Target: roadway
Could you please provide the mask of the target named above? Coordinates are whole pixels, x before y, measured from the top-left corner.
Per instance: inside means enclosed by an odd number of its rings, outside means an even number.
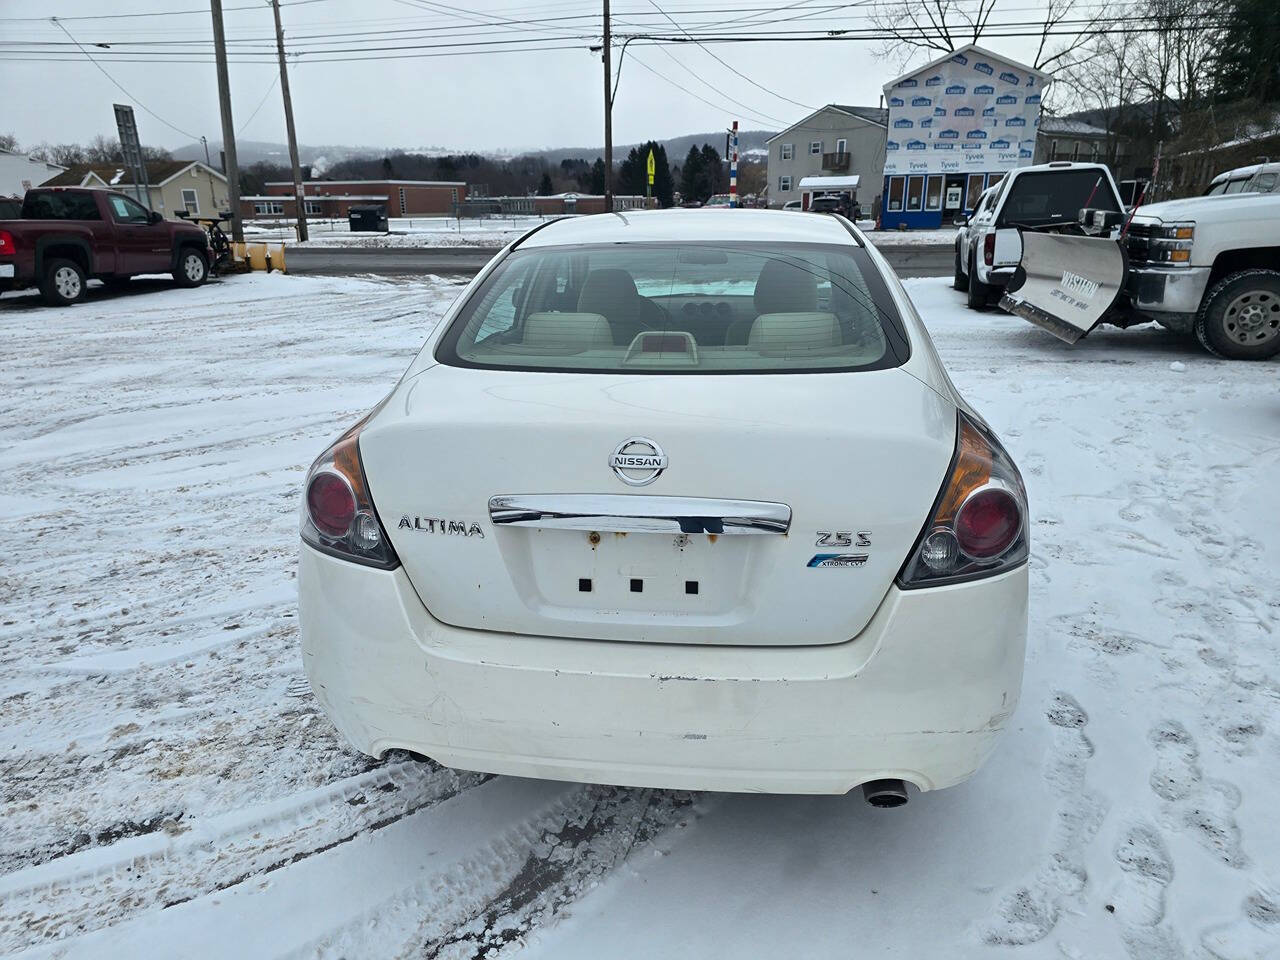
[[[346,247],[326,246],[305,248],[290,246],[287,251],[287,269],[291,274],[354,275],[359,274],[404,275],[427,274],[472,276],[497,252],[497,248],[461,247]],[[953,268],[953,247],[949,244],[905,245],[881,245],[880,250],[900,277],[949,276]]]

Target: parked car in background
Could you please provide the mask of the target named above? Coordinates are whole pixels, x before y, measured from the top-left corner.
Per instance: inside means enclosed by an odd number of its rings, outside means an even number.
[[[1257,164],[1239,168],[1219,174],[1212,180],[1204,195],[1208,196],[1241,193],[1273,193],[1280,189],[1280,162]]]
[[[298,587],[303,663],[320,706],[352,745],[371,756],[405,748],[453,767],[512,775],[666,788],[841,794],[860,785],[873,805],[906,803],[905,781],[930,791],[968,779],[988,756],[1018,703],[1026,634],[1029,526],[1024,482],[999,440],[948,379],[919,316],[885,260],[848,220],[747,209],[731,219],[714,212],[655,211],[554,220],[510,244],[463,291],[388,398],[320,455],[305,478]]]
[[[803,211],[803,203],[799,200],[791,200],[784,203],[782,209],[788,211]]]
[[[109,284],[119,284],[138,274],[170,273],[181,286],[196,286],[206,281],[211,255],[207,234],[197,226],[166,219],[123,194],[105,190],[76,188],[38,188],[26,192],[18,219],[0,220],[0,289],[18,289],[37,285],[48,304],[68,305],[82,298],[89,278],[98,278]]]
[[[998,183],[984,191],[974,211],[959,228],[955,242],[954,288],[967,291],[969,308],[982,310],[1009,283],[1022,257],[1022,231],[1069,228],[1080,231],[1079,214],[1083,208],[1119,214],[1124,209],[1110,171],[1105,165],[1092,163],[1056,162],[1013,169]]]
[[[1280,355],[1280,193],[1224,192],[1140,206],[1119,241],[1087,237],[1024,237],[1025,248],[1020,267],[1026,282],[1008,292],[1001,305],[1073,343],[1100,322],[1125,327],[1154,321],[1175,332],[1193,334],[1208,351],[1229,359],[1262,360]],[[1270,176],[1272,172],[1259,170],[1250,177]]]
[[[808,210],[812,213],[827,213],[848,216],[848,205],[844,198],[838,196],[818,195],[811,200]]]

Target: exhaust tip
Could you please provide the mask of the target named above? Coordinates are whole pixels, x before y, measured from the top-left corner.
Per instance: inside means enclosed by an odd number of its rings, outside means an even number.
[[[909,799],[905,783],[901,780],[895,779],[885,779],[867,782],[862,785],[864,798],[869,805],[878,808],[895,808],[905,805]]]

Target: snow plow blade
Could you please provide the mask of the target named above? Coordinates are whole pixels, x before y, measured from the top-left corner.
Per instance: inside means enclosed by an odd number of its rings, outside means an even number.
[[[1045,329],[1063,341],[1074,344],[1102,320],[1117,300],[1127,272],[1127,258],[1123,247],[1115,240],[1097,237],[1041,233],[1027,230],[1021,233],[1023,257],[1000,302],[1002,308]]]

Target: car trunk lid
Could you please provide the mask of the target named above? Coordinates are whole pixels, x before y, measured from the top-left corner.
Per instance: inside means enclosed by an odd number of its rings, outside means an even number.
[[[409,578],[432,615],[455,626],[531,635],[653,642],[767,645],[834,643],[852,638],[864,627],[887,592],[936,499],[955,446],[955,406],[900,369],[851,373],[707,376],[534,373],[435,366],[404,387],[401,402],[385,406],[360,435],[361,455],[376,508]]]

